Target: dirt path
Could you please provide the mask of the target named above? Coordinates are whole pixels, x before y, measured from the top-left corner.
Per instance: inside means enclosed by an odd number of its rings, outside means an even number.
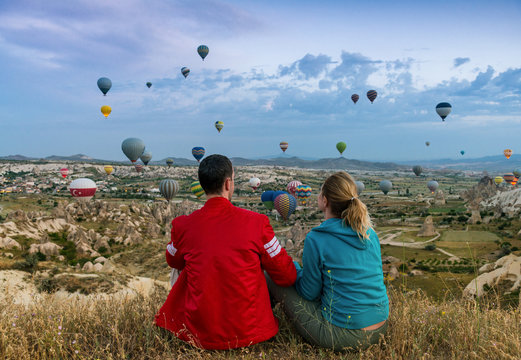
[[[382,245],[387,245],[417,249],[423,249],[426,244],[433,242],[438,239],[442,235],[436,231],[436,236],[428,240],[420,242],[404,242],[394,241],[392,240],[399,236],[404,232],[400,231],[396,233],[384,236],[379,240]],[[445,250],[436,247],[436,250],[448,256],[458,258],[455,255]]]

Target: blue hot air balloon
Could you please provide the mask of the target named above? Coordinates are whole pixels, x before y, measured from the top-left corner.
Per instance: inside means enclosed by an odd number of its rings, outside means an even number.
[[[98,88],[101,90],[105,97],[112,85],[112,83],[110,79],[105,77],[102,77],[97,80],[97,82]]]
[[[144,142],[140,139],[136,138],[126,138],[122,143],[121,147],[123,152],[132,163],[136,162],[143,153],[145,148],[145,146]]]
[[[197,49],[198,54],[199,54],[203,61],[204,61],[205,57],[208,55],[209,51],[209,50],[208,46],[204,45],[200,45]]]
[[[183,75],[186,79],[189,74],[190,72],[190,69],[186,67],[182,67],[181,70],[182,75]]]
[[[450,113],[452,108],[451,104],[450,104],[446,102],[443,102],[436,105],[436,111],[438,114],[442,119],[443,122]]]
[[[274,209],[273,196],[273,195],[275,192],[271,190],[267,190],[269,191],[264,191],[261,196],[261,201],[266,208],[270,210]]]
[[[375,100],[377,96],[377,92],[374,90],[370,90],[367,92],[367,96],[371,103]]]
[[[197,161],[200,162],[200,160],[204,157],[205,153],[205,149],[202,147],[194,147],[192,150],[192,154]]]

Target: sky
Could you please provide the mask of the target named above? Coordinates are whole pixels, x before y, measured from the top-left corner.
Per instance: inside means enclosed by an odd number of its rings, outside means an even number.
[[[286,140],[290,146],[284,155],[305,158],[330,158],[339,156],[335,146],[338,141],[346,142],[345,158],[374,161],[397,161],[462,157],[460,150],[469,158],[500,154],[506,147],[521,154],[521,20],[521,1],[501,1],[386,1],[239,0],[235,1],[159,0],[0,1],[0,65],[3,81],[0,90],[0,156],[15,154],[36,157],[82,153],[98,159],[124,160],[120,142],[129,137],[141,138],[156,161],[170,156],[190,158],[192,146],[204,146],[208,154],[219,153],[232,157],[256,158],[283,154],[278,143]],[[452,112],[443,123],[434,110],[438,102],[451,102]],[[113,85],[105,98],[95,83],[99,77],[110,77]],[[203,43],[211,49],[203,62],[195,50]],[[113,112],[105,119],[99,110],[102,105],[110,105]],[[379,94],[372,105],[365,95],[372,88]],[[192,70],[186,80],[179,70],[185,66]],[[225,122],[220,134],[214,127],[215,121]],[[349,98],[356,92],[361,98],[355,105]],[[148,80],[153,84],[149,90],[145,85]]]

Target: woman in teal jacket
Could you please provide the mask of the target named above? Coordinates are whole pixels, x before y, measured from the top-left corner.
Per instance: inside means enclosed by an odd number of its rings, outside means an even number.
[[[357,197],[356,186],[352,177],[345,172],[339,172],[332,175],[325,180],[318,198],[318,206],[325,216],[325,221],[319,226],[311,230],[306,237],[303,254],[303,268],[296,261],[297,279],[294,287],[286,288],[278,287],[268,278],[268,284],[272,297],[277,301],[282,301],[285,312],[294,323],[299,333],[306,339],[313,344],[338,350],[349,348],[365,348],[379,341],[380,336],[386,332],[389,313],[389,303],[383,277],[379,239],[373,229],[366,206]]]

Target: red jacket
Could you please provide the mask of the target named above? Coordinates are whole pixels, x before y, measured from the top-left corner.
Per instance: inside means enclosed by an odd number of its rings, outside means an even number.
[[[227,349],[247,346],[272,338],[278,331],[278,323],[272,312],[267,286],[263,270],[266,270],[275,283],[281,286],[290,286],[296,281],[296,271],[291,258],[280,245],[266,216],[233,206],[227,198],[217,197],[208,200],[204,207],[187,216],[179,216],[172,221],[172,241],[167,245],[166,258],[169,265],[182,271],[163,305],[155,317],[156,324],[175,333],[178,338],[206,349]]]

